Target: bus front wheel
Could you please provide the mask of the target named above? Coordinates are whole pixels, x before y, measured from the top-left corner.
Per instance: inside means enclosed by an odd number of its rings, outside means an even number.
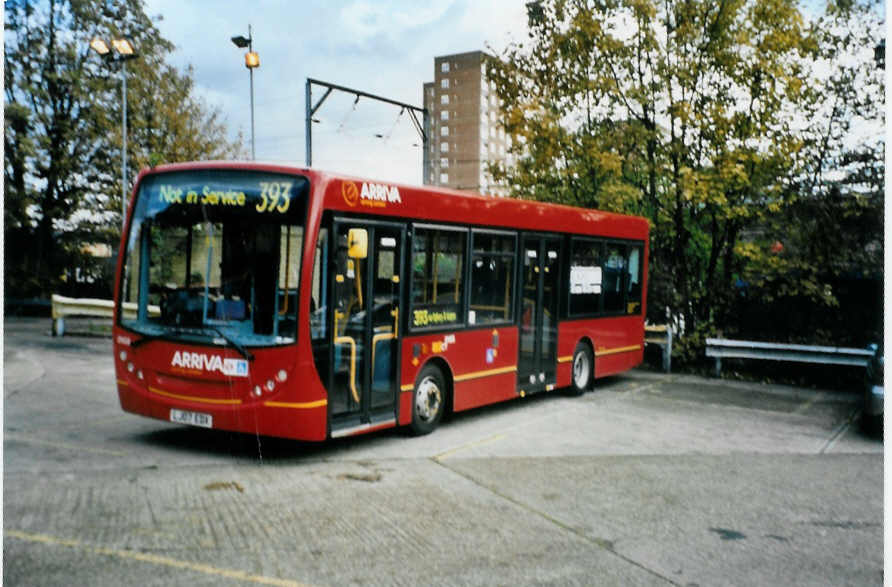
[[[572,382],[571,391],[573,395],[580,395],[589,389],[593,378],[594,368],[594,364],[592,352],[588,345],[581,341],[577,345],[573,355],[572,364]]]
[[[423,435],[428,434],[436,428],[445,410],[447,390],[444,377],[439,368],[433,365],[427,365],[422,370],[417,379],[413,394],[411,428],[413,435]]]

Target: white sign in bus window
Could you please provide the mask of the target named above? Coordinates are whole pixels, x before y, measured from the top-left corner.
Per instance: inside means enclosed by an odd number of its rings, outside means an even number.
[[[571,266],[570,287],[571,294],[601,294],[602,272],[601,267],[591,266]]]

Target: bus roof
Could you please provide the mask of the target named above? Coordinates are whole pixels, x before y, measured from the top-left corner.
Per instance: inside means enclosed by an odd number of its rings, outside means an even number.
[[[271,163],[235,161],[205,161],[162,165],[141,171],[138,181],[147,174],[208,169],[259,170],[276,173],[305,175],[309,180],[314,194],[324,193],[324,208],[346,213],[365,214],[406,218],[419,222],[464,224],[509,229],[517,229],[544,232],[561,232],[638,240],[647,239],[650,224],[646,218],[577,207],[512,198],[485,196],[452,189],[433,186],[416,186],[333,173],[316,169]]]

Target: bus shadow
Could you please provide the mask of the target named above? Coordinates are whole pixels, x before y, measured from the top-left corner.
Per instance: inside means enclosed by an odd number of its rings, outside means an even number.
[[[390,429],[347,438],[333,439],[322,442],[303,441],[243,433],[185,427],[174,427],[154,430],[133,436],[134,442],[179,454],[195,456],[199,455],[224,458],[247,464],[291,464],[308,461],[325,459],[349,450],[354,446],[366,444],[377,439],[409,437],[403,428]]]
[[[135,442],[182,454],[211,456],[231,459],[249,464],[292,464],[336,457],[348,457],[353,448],[370,448],[379,443],[388,443],[392,441],[411,443],[414,438],[406,427],[391,428],[370,433],[318,442],[292,440],[246,433],[239,433],[190,427],[175,427],[155,429],[133,436]],[[600,391],[613,391],[628,380],[619,375],[598,380],[595,389],[577,398],[572,397],[568,390],[561,389],[488,405],[456,413],[448,413],[433,434],[466,425],[561,400],[583,400],[592,393],[596,394]]]
[[[603,377],[597,380],[594,387],[585,393],[577,396],[573,394],[571,388],[561,388],[548,392],[541,392],[496,403],[482,406],[461,412],[447,414],[440,427],[447,427],[452,423],[459,424],[472,422],[478,419],[494,418],[499,415],[521,410],[539,405],[562,400],[581,401],[603,392],[615,392],[620,391],[629,384],[630,379],[622,374]]]

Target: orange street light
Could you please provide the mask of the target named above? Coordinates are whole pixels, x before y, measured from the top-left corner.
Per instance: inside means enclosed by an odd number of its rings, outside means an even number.
[[[252,41],[253,43],[251,25],[249,25],[249,32],[248,37],[240,36],[235,36],[230,39],[237,48],[248,48],[248,52],[245,55],[245,66],[249,69],[250,87],[250,101],[251,123],[251,144],[252,160],[255,159],[255,144],[254,121],[254,101],[253,78],[253,70],[260,66],[259,55],[253,51]]]

